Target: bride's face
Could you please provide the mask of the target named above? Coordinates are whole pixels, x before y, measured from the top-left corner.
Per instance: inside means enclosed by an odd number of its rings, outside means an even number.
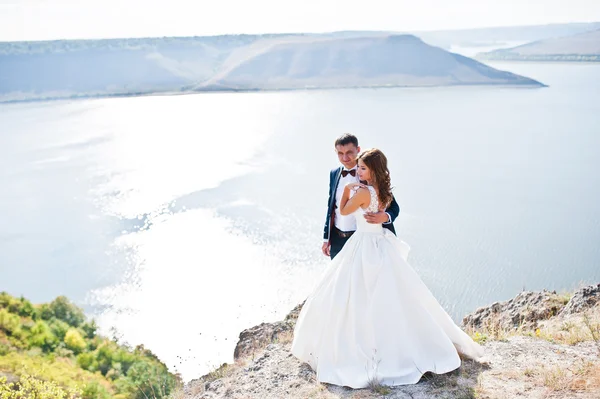
[[[371,172],[369,168],[365,165],[363,161],[359,159],[358,161],[358,165],[357,172],[360,180],[363,181],[367,181],[371,180]]]

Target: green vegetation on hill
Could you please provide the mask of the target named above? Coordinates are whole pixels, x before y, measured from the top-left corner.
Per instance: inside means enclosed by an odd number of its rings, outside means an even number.
[[[34,397],[44,399],[103,399],[107,398],[132,399],[166,398],[182,384],[180,377],[169,372],[166,366],[153,354],[141,345],[131,348],[96,334],[97,327],[94,321],[88,321],[82,310],[62,296],[47,304],[35,305],[23,297],[16,298],[4,292],[0,292],[0,399],[11,399]]]

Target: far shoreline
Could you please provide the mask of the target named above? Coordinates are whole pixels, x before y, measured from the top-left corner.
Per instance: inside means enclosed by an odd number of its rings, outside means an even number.
[[[528,58],[524,57],[506,58],[482,57],[475,55],[472,58],[480,62],[497,62],[520,63],[550,64],[588,64],[592,64],[600,65],[600,55],[596,55],[597,59],[571,59],[567,57],[555,59],[542,57],[538,58]]]
[[[333,87],[306,87],[302,88],[256,89],[249,88],[245,89],[227,88],[220,88],[197,90],[173,91],[175,90],[162,91],[119,93],[85,94],[77,95],[28,98],[4,100],[0,99],[0,105],[68,101],[115,98],[143,97],[152,96],[175,96],[199,94],[240,93],[267,93],[290,92],[327,91],[369,89],[417,89],[440,88],[472,87],[485,88],[483,87],[498,88],[533,89],[546,88],[550,86],[536,80],[537,84],[478,83],[439,84],[437,85],[391,85],[369,86]]]

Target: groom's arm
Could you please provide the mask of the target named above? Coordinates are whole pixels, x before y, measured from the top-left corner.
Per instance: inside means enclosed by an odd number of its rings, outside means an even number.
[[[334,172],[333,174],[333,170],[330,174],[329,192],[327,208],[327,214],[325,223],[324,228],[323,240],[324,240],[322,247],[322,253],[326,256],[330,256],[330,236],[331,226],[328,225],[331,223],[331,216],[329,206],[331,202],[332,195],[334,195],[332,189],[334,178],[333,179]]]
[[[392,201],[389,206],[386,210],[386,214],[387,214],[389,218],[387,222],[384,222],[384,224],[388,224],[393,223],[398,216],[400,211],[399,205],[398,204],[395,199],[395,197],[392,197]]]
[[[323,239],[326,244],[329,240],[329,235],[331,216],[329,210],[329,204],[331,203],[332,191],[333,179],[332,177],[333,171],[330,172],[329,193],[327,205],[327,213],[325,222],[324,227]]]
[[[376,213],[365,213],[364,216],[368,223],[377,224],[382,224],[386,225],[394,222],[398,216],[400,211],[399,206],[394,197],[392,197],[392,201],[388,207],[385,211],[386,212],[380,211]]]

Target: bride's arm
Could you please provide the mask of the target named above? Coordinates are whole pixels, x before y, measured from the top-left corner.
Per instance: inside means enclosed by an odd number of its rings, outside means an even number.
[[[370,193],[368,189],[354,183],[351,183],[345,186],[340,205],[340,211],[341,215],[348,215],[352,213],[357,210],[361,206],[368,205],[370,202]],[[350,193],[351,189],[356,186],[359,186],[358,190],[355,195],[350,198]]]

